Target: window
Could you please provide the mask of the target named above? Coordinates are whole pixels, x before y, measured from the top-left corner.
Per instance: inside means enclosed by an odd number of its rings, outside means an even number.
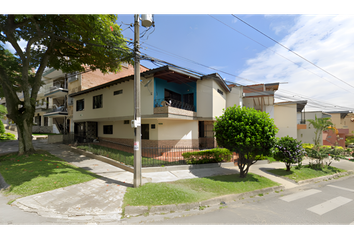
[[[101,108],[103,107],[102,100],[102,95],[96,95],[98,96],[94,96],[93,99],[93,109]]]
[[[117,90],[119,91],[114,91],[114,95],[118,95],[123,93],[123,90]]]
[[[77,100],[76,103],[76,111],[83,111],[84,109],[84,99],[80,99],[82,100]]]
[[[217,92],[222,95],[223,95],[223,91],[222,91],[219,89],[217,89]]]
[[[155,129],[156,127],[156,125],[155,124],[151,124],[151,129]]]
[[[103,128],[103,133],[106,134],[113,134],[113,125],[104,125]]]
[[[124,124],[129,124],[129,120],[124,120]]]

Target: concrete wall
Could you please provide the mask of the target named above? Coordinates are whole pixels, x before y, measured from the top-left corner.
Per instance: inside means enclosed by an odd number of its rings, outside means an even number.
[[[48,143],[62,143],[63,141],[63,135],[48,135]]]
[[[282,137],[288,136],[297,139],[297,113],[296,104],[283,104],[281,105],[274,105],[274,122],[277,127],[279,130],[275,137],[277,137],[281,138]]]
[[[204,79],[202,80],[198,80],[197,83],[197,107],[198,111],[197,112],[197,116],[203,118],[212,118],[212,110],[213,98],[212,94],[213,84],[213,80],[211,79]]]
[[[223,109],[226,109],[226,98],[227,92],[222,88],[219,85],[216,81],[213,81],[213,87],[212,91],[213,95],[213,107],[212,118],[215,119],[215,117],[218,117],[222,115],[224,111]],[[222,94],[218,92],[218,91],[222,92]]]
[[[242,108],[243,103],[243,99],[242,94],[243,94],[243,90],[242,86],[238,87],[232,87],[230,93],[226,93],[226,108],[231,107],[235,105],[238,106],[240,105]]]

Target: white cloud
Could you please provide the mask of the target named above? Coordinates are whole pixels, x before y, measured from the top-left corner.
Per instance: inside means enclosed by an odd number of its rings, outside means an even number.
[[[352,26],[354,25],[354,15],[325,16],[321,15],[313,16],[304,16],[297,18],[294,26],[289,29],[289,34],[279,42],[303,57],[342,80],[354,86],[354,69],[353,65],[354,59],[354,30]],[[351,108],[346,110],[354,110],[354,101],[351,100],[354,93],[354,88],[349,86],[330,75],[319,69],[277,44],[273,45],[275,46],[261,52],[254,58],[247,61],[247,67],[239,76],[259,82],[289,82],[288,84],[280,85],[278,93],[281,93],[282,89],[300,94],[336,105],[345,106]],[[286,58],[294,62],[293,63],[285,59]]]
[[[12,43],[6,42],[6,45],[5,43],[4,48],[9,50],[11,53],[15,53],[16,51],[11,44]],[[22,39],[19,41],[18,42],[18,43],[20,47],[23,50],[21,51],[25,51],[25,49],[27,45],[27,41],[26,41]]]

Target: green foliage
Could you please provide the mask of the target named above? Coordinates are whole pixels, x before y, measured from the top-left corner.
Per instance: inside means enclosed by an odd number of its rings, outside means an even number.
[[[187,164],[194,164],[213,163],[221,162],[223,161],[228,162],[231,160],[232,154],[228,149],[219,148],[215,148],[215,149],[206,150],[194,152],[187,152],[182,154],[182,155],[186,161]]]
[[[270,153],[270,149],[274,146],[275,140],[276,128],[273,121],[267,113],[256,110],[252,108],[242,107],[244,108],[233,106],[235,107],[230,107],[225,110],[223,115],[217,118],[215,125],[215,134],[218,145],[228,149],[233,152],[248,154],[250,158],[257,155],[266,155]]]
[[[252,108],[232,106],[226,109],[223,115],[217,118],[214,129],[216,138],[218,145],[231,151],[239,154],[238,165],[240,169],[240,177],[244,177],[247,174],[249,167],[257,161],[255,158],[258,155],[270,155],[271,150],[275,143],[275,136],[277,129],[274,123],[273,119],[271,119],[267,113],[256,110]]]
[[[5,106],[0,104],[0,119],[2,119],[6,116],[7,112],[7,110]],[[0,95],[1,97],[1,93]]]
[[[14,134],[10,133],[5,133],[1,135],[0,133],[0,141],[15,140],[16,140],[16,138]]]
[[[280,138],[282,139],[277,140],[274,150],[273,157],[277,160],[285,163],[286,167],[287,167],[287,171],[290,171],[291,164],[300,163],[301,163],[304,156],[305,156],[306,152],[302,146],[301,145],[301,141],[298,141],[291,137],[287,136],[285,137]]]
[[[314,159],[314,162],[310,162],[309,165],[313,168],[318,169],[322,168],[326,165],[329,166],[332,162],[332,160],[339,161],[344,151],[343,148],[337,148],[329,146],[330,147],[315,147],[311,149],[306,149],[308,157]],[[324,159],[325,159],[328,158],[328,162],[324,163]]]
[[[319,145],[321,144],[320,141],[322,134],[323,131],[328,129],[329,127],[333,127],[333,123],[330,120],[330,118],[317,118],[316,114],[315,116],[315,120],[311,119],[307,120],[316,130],[315,131],[314,143],[315,145]]]
[[[5,132],[5,128],[3,123],[0,119],[0,140],[2,136]]]

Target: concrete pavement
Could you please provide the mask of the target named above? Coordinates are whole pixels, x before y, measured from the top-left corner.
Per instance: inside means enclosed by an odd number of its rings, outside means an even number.
[[[133,173],[123,170],[119,168],[87,156],[73,152],[69,146],[62,144],[47,144],[45,140],[37,140],[33,142],[36,149],[43,149],[77,166],[95,173],[101,176],[101,178],[84,183],[37,194],[19,199],[12,203],[12,206],[16,206],[27,212],[34,212],[41,216],[49,218],[62,220],[66,222],[76,223],[83,222],[89,223],[93,222],[97,223],[112,222],[120,221],[122,216],[122,201],[127,188],[133,186]],[[183,169],[183,167],[177,168],[165,168],[166,171],[142,173],[143,182],[164,182],[190,178],[205,177],[216,175],[231,174],[238,173],[238,168],[231,164],[227,164],[222,167],[210,168],[205,168]],[[250,167],[250,172],[266,177],[281,184],[283,188],[287,189],[299,186],[299,184],[277,177],[266,172],[267,169],[284,168],[284,163],[267,163],[263,161]],[[10,142],[0,143],[0,154],[6,152],[17,151],[18,148],[15,140]],[[354,170],[354,163],[346,160],[342,160],[331,165],[348,170]]]

